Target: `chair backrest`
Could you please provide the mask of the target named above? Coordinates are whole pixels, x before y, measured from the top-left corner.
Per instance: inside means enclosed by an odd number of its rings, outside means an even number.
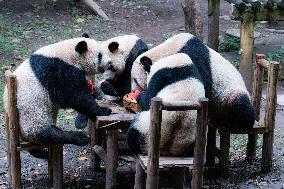
[[[19,130],[20,132],[19,125],[19,116],[17,108],[17,100],[16,96],[17,92],[17,81],[16,77],[12,72],[10,67],[3,67],[2,70],[2,78],[4,82],[7,87],[8,101],[8,109],[6,113],[5,114],[5,122],[10,142],[15,143],[17,147],[20,143],[19,138]]]
[[[146,188],[149,189],[155,186],[154,188],[158,188],[159,163],[160,149],[161,126],[162,118],[162,110],[173,111],[178,111],[197,110],[197,121],[196,140],[195,144],[194,155],[193,180],[197,179],[202,181],[196,184],[200,186],[195,186],[195,188],[201,188],[202,182],[203,172],[205,153],[207,125],[208,105],[208,99],[204,98],[200,99],[199,102],[180,101],[174,102],[163,102],[161,98],[155,97],[151,101],[151,107],[150,111],[151,123],[149,133],[150,133],[149,140],[148,158],[147,169],[147,173]]]
[[[254,77],[252,95],[252,102],[254,106],[255,110],[256,120],[259,121],[260,117],[261,101],[262,95],[263,79],[264,73],[264,69],[268,69],[268,80],[267,87],[266,106],[264,122],[265,126],[268,129],[274,129],[275,121],[276,106],[277,100],[277,86],[279,67],[279,63],[274,61],[267,61],[265,58],[267,57],[263,54],[257,54],[256,57],[256,64],[255,66]]]

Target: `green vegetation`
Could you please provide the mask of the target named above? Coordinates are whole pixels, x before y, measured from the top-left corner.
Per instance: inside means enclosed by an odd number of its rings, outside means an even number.
[[[223,42],[219,45],[219,50],[220,52],[224,52],[239,51],[240,49],[240,39],[236,37],[231,36],[227,36],[227,34],[224,38]]]
[[[284,44],[282,44],[277,52],[273,53],[269,53],[267,56],[267,59],[270,61],[278,61],[282,63],[284,63]]]
[[[166,40],[172,37],[174,34],[170,33],[166,33],[163,35],[163,39]]]
[[[240,61],[238,57],[237,59],[231,62],[235,68],[236,67],[239,71],[240,64]]]

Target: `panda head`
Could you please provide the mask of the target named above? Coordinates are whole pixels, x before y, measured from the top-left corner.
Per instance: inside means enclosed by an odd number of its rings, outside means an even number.
[[[134,63],[131,72],[131,89],[132,91],[139,90],[146,90],[147,88],[147,77],[151,69],[152,64],[152,59],[147,56],[143,56],[137,58]]]
[[[119,49],[119,43],[115,41],[110,42],[108,41],[106,42],[102,42],[102,46],[107,55],[112,59],[112,63],[110,64],[109,65],[104,74],[104,79],[109,80],[115,80],[116,76],[122,74],[125,68],[125,56],[123,50]]]
[[[138,36],[134,35],[121,35],[123,36],[118,36],[107,40],[102,42],[101,44],[104,52],[111,58],[112,62],[104,74],[104,79],[109,80],[117,80],[119,76],[130,80],[131,71],[132,65],[135,59],[141,54],[148,50],[148,48],[145,42],[141,40]]]
[[[88,75],[92,75],[96,73],[102,73],[108,68],[111,63],[111,60],[103,50],[100,44],[96,41],[92,39],[86,37],[80,40],[79,40],[75,47],[76,55],[75,61],[78,63],[87,74]]]
[[[41,48],[34,53],[41,55],[51,58],[58,58],[82,70],[88,75],[92,75],[96,73],[101,73],[105,71],[110,64],[111,60],[103,50],[99,42],[96,41],[96,40],[84,37],[76,38],[61,41]]]

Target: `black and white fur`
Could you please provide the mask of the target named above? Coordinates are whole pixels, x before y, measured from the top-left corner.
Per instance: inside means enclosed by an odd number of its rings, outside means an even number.
[[[140,93],[137,99],[138,104],[142,107],[142,112],[137,114],[128,132],[127,137],[128,144],[134,153],[147,153],[147,143],[149,134],[150,116],[149,106],[151,98],[155,97],[159,97],[166,101],[198,101],[198,99],[205,96],[205,92],[203,82],[195,65],[187,55],[183,53],[180,53],[157,60],[151,67],[151,60],[146,57],[140,58],[143,62],[148,64],[150,69],[147,78],[147,90]],[[161,135],[160,146],[162,155],[173,156],[178,156],[185,155],[190,151],[191,151],[195,140],[196,126],[196,119],[197,115],[196,111],[163,111],[162,115]]]
[[[205,45],[196,37],[188,33],[182,33],[172,37],[161,44],[140,55],[135,61],[132,68],[132,91],[139,89],[146,89],[147,73],[145,70],[149,66],[141,61],[142,57],[147,57],[154,62],[164,57],[177,53],[184,53],[188,55],[196,66],[197,67],[203,81],[207,98],[209,98],[209,117],[211,122],[220,126],[226,126],[231,129],[244,130],[252,128],[255,120],[254,111],[253,107],[250,101],[250,95],[240,74],[232,64],[218,53]]]
[[[131,92],[131,71],[134,60],[141,54],[148,50],[146,43],[136,35],[123,35],[106,40],[101,42],[101,45],[104,53],[106,53],[112,60],[106,71],[104,72],[103,79],[100,83],[95,92],[99,96],[101,90],[105,98],[107,94],[112,99],[119,97],[120,100],[122,100],[123,96]],[[88,118],[82,114],[78,114],[75,120],[75,126],[80,129],[85,128],[87,125]]]
[[[108,69],[104,73],[104,80],[109,82],[101,82],[101,88],[104,94],[115,96],[119,96],[121,100],[125,94],[131,93],[131,71],[133,63],[137,57],[148,50],[146,43],[136,35],[124,35],[122,36],[118,36],[102,42],[101,44],[104,51],[112,60],[111,64]]]
[[[92,96],[86,81],[86,77],[104,71],[108,65],[111,59],[103,52],[99,43],[93,39],[81,38],[74,38],[43,47],[36,51],[13,72],[17,77],[17,107],[19,112],[21,131],[21,139],[28,142],[51,144],[66,144],[85,145],[89,142],[89,138],[84,132],[70,131],[65,131],[57,127],[56,122],[57,115],[60,108],[71,108],[84,114],[90,118],[94,118],[98,115],[108,115],[112,112],[109,108],[99,107]],[[7,89],[5,89],[4,95],[5,109],[7,112]]]

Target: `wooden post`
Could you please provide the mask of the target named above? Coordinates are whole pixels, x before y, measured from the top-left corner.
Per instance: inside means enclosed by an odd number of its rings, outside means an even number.
[[[10,164],[12,183],[12,188],[21,188],[21,167],[20,152],[16,150],[19,145],[19,131],[20,133],[19,126],[19,118],[17,108],[17,101],[16,97],[17,91],[17,85],[16,76],[11,74],[8,78],[7,82],[8,92],[8,102],[9,128],[10,142],[10,146],[11,164]]]
[[[220,134],[220,147],[221,155],[219,161],[220,161],[221,175],[224,178],[228,178],[229,176],[229,171],[230,161],[229,157],[230,143],[230,133],[226,131],[221,131]]]
[[[206,143],[207,127],[208,121],[207,123],[208,111],[208,99],[204,98],[203,98],[199,100],[201,107],[201,109],[197,111],[197,121],[196,136],[196,140],[194,150],[194,163],[193,167],[192,184],[192,188],[194,189],[198,189],[202,188],[203,180],[203,173],[205,157],[205,151]]]
[[[51,156],[53,159],[53,164],[52,162],[53,170],[53,189],[62,189],[63,187],[63,145],[55,145],[50,148],[51,150]]]
[[[137,158],[136,162],[136,166],[135,181],[134,189],[145,189],[146,176],[145,171],[140,164],[139,160]]]
[[[11,186],[12,177],[11,179],[11,161],[10,146],[10,139],[9,124],[9,118],[7,113],[5,113],[5,124],[6,134],[7,150],[7,154],[8,170],[8,181]]]
[[[153,97],[151,101],[150,117],[151,121],[149,133],[150,135],[148,139],[148,143],[149,147],[148,152],[147,173],[146,186],[147,189],[157,189],[158,187],[159,175],[159,165],[160,145],[161,130],[161,126],[162,110],[161,112],[162,106],[162,99],[157,97]]]
[[[267,106],[266,106],[264,122],[266,127],[269,132],[264,134],[263,137],[262,158],[262,171],[265,172],[270,172],[272,167],[273,147],[274,134],[275,122],[276,106],[277,100],[277,83],[279,67],[279,63],[277,62],[271,61],[269,66],[267,92],[267,101],[266,99]]]
[[[203,18],[200,6],[200,0],[182,0],[182,6],[185,17],[185,31],[191,33],[196,36],[201,40],[203,39]]]
[[[254,14],[252,8],[248,8],[243,12],[241,14],[241,21],[240,46],[241,50],[240,63],[240,72],[242,76],[243,77],[247,88],[250,93],[251,93],[252,89],[253,73],[253,56],[254,36],[254,29],[255,25]]]
[[[208,46],[216,51],[218,51],[219,41],[219,25],[220,7],[220,0],[208,0]]]
[[[106,131],[107,139],[107,154],[106,159],[107,157],[106,168],[106,189],[113,189],[117,187],[117,176],[118,158],[118,148],[117,139],[118,131],[116,130],[108,130]]]
[[[216,133],[217,131],[215,127],[214,129],[214,126],[209,124],[208,128],[207,139],[208,143],[207,141],[206,152],[206,165],[209,166],[214,166],[215,162],[215,155],[213,151],[216,149]]]
[[[260,65],[258,64],[261,59],[265,59],[265,55],[261,54],[257,54],[256,57],[256,64],[255,68],[253,85],[252,94],[252,103],[255,109],[256,122],[257,121],[259,121],[260,117],[260,107],[262,94],[262,90],[263,78],[264,68]],[[249,134],[248,136],[248,140],[246,154],[246,159],[250,161],[251,160],[255,157],[256,153],[257,134]]]
[[[101,137],[102,132],[98,129],[98,121],[97,119],[93,120],[88,119],[88,126],[91,140],[90,143],[92,147],[96,145],[101,145],[102,142]],[[101,159],[100,158],[95,152],[96,151],[91,150],[90,157],[91,163],[91,169],[93,169],[93,171],[97,172],[101,171],[100,167],[100,163]]]

